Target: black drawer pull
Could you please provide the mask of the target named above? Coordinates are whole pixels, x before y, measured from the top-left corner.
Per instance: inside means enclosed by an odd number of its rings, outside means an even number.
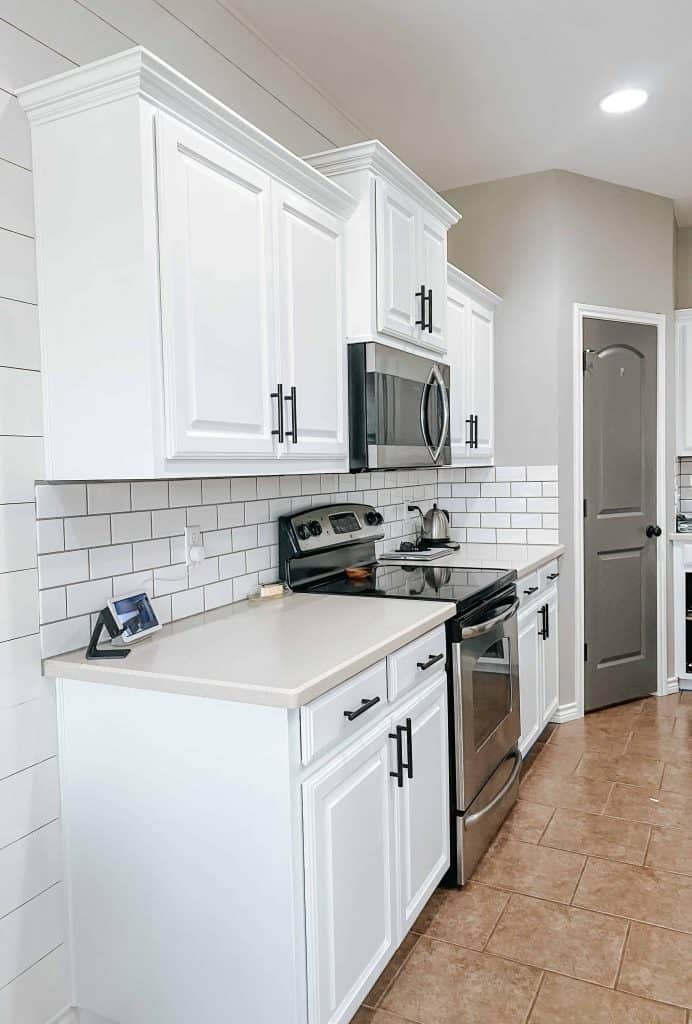
[[[406,732],[407,738],[407,762],[402,762],[402,767],[407,768],[407,775],[409,779],[413,779],[413,765],[412,742],[412,721],[410,717],[407,717],[405,727],[400,727]]]
[[[402,734],[404,730],[404,726],[397,726],[396,733],[389,734],[389,738],[396,740],[397,763],[397,767],[396,771],[390,771],[390,776],[396,778],[398,787],[403,789],[403,772],[404,768],[402,746]]]
[[[369,699],[361,699],[361,706],[357,709],[353,711],[344,711],[344,716],[350,721],[352,721],[380,702],[380,696]]]
[[[440,661],[444,659],[444,654],[438,654],[436,655],[430,655],[426,662],[417,662],[417,666],[420,670],[424,671],[431,667]]]
[[[529,588],[524,590],[524,594],[528,596],[534,593],[539,590],[538,586],[533,586]]]
[[[559,577],[559,572],[553,572],[555,573],[548,574],[547,577],[548,580],[553,580]]]

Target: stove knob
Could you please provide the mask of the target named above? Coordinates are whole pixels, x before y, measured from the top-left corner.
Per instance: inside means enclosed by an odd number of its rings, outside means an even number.
[[[367,524],[372,526],[376,525],[380,525],[384,522],[382,514],[374,510],[370,510],[365,517]]]
[[[296,532],[300,540],[306,540],[310,538],[311,532],[309,527],[306,523],[301,523],[297,528]]]
[[[309,523],[309,530],[311,535],[315,537],[319,536],[322,532],[322,528],[320,524],[317,520],[314,520]]]

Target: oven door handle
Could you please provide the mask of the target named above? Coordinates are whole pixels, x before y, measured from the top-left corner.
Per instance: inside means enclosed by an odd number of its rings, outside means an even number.
[[[521,754],[518,750],[513,752],[508,756],[515,759],[515,765],[508,780],[502,788],[484,808],[477,812],[464,817],[464,829],[470,829],[495,808],[503,799],[514,784],[520,772],[523,761]]]
[[[493,618],[479,624],[463,628],[461,632],[461,639],[466,640],[476,638],[484,635],[492,631],[495,626],[511,618],[517,611],[519,607],[519,601],[518,599],[513,602],[511,606],[499,615]]]
[[[445,445],[450,424],[450,412],[449,401],[445,382],[437,363],[433,363],[421,396],[420,415],[420,423],[423,439],[433,463],[436,464]],[[433,447],[427,431],[427,413],[426,409],[428,390],[434,382],[437,387],[441,399],[443,415],[443,422],[437,447]]]

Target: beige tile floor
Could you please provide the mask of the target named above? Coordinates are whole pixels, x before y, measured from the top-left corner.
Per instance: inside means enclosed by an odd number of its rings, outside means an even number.
[[[526,760],[518,802],[469,884],[463,891],[437,890],[352,1022],[357,1024],[692,1024],[692,694],[675,694],[661,699],[651,698],[588,715],[586,719],[547,729]]]

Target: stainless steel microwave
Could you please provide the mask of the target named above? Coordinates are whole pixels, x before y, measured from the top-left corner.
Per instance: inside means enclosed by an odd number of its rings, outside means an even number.
[[[451,464],[450,430],[449,365],[373,342],[352,343],[348,346],[350,466],[352,472],[365,470],[444,466]]]

